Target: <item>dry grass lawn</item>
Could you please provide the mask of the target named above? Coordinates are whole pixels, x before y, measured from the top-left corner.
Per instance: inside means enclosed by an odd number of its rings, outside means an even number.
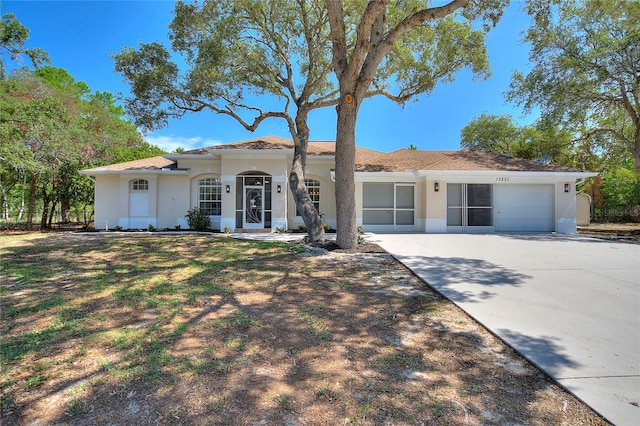
[[[148,236],[117,233],[95,235],[50,234],[2,237],[0,251],[0,287],[2,318],[0,326],[0,403],[2,424],[144,425],[148,424],[239,425],[602,425],[604,421],[447,301],[439,296],[387,254],[308,251],[295,244],[236,241],[222,235],[200,236],[186,235]]]

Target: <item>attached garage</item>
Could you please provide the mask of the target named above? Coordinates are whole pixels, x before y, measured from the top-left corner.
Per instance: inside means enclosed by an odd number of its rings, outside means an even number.
[[[495,193],[495,231],[500,232],[554,232],[554,185],[540,184],[497,184],[494,189]]]

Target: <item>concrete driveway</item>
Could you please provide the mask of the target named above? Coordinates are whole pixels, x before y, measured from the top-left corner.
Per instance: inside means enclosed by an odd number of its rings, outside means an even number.
[[[575,235],[533,234],[514,235],[504,234],[377,234],[370,237],[432,286],[463,309],[563,386],[611,422],[620,426],[640,424],[640,273],[640,245],[613,242]]]

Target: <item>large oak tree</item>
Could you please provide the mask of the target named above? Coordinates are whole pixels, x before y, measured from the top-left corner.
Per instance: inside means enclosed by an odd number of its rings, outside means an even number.
[[[116,68],[130,84],[135,98],[127,99],[127,108],[137,124],[152,129],[166,125],[169,118],[180,117],[187,113],[208,110],[231,117],[252,132],[267,118],[285,119],[295,144],[294,160],[290,174],[290,186],[312,241],[324,238],[322,226],[304,185],[307,143],[309,138],[308,115],[314,109],[332,106],[338,107],[336,166],[338,242],[343,248],[353,248],[357,243],[354,196],[355,126],[358,108],[364,98],[380,95],[402,104],[419,94],[431,91],[438,81],[452,81],[457,70],[468,67],[480,78],[489,75],[483,29],[474,28],[472,20],[481,15],[493,24],[498,19],[507,0],[474,1],[455,0],[442,7],[429,7],[427,1],[382,1],[262,0],[242,0],[223,2],[205,0],[202,4],[177,3],[169,34],[172,52],[160,43],[140,44],[139,49],[125,48],[114,56]]]
[[[337,243],[344,248],[354,248],[357,244],[354,173],[355,169],[355,131],[359,109],[364,99],[373,95],[385,96],[395,102],[403,103],[422,93],[429,93],[439,81],[452,81],[459,70],[468,66],[478,77],[486,77],[489,73],[483,30],[474,29],[473,22],[478,19],[484,21],[486,31],[499,20],[508,0],[454,0],[439,6],[432,6],[430,1],[413,1],[393,2],[389,0],[374,0],[367,2],[343,2],[339,0],[325,0],[331,29],[333,66],[339,83],[340,101],[337,108],[336,167]]]
[[[273,118],[284,120],[294,142],[294,155],[289,177],[289,186],[308,231],[310,241],[324,240],[322,221],[307,191],[304,177],[309,136],[308,116],[312,110],[337,104],[337,92],[330,78],[332,69],[327,47],[330,43],[326,12],[322,0],[244,0],[228,1],[206,0],[199,4],[178,2],[170,26],[171,51],[159,42],[141,43],[138,49],[127,47],[114,56],[116,68],[130,85],[134,97],[126,101],[127,110],[137,124],[147,129],[155,129],[166,125],[169,119],[204,110],[231,117],[249,131],[255,131],[265,120]]]

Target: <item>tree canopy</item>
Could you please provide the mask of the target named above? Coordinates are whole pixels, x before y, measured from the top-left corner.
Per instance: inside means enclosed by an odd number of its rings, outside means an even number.
[[[40,48],[26,48],[25,43],[29,37],[29,29],[18,21],[14,14],[4,14],[0,20],[0,79],[6,75],[5,58],[7,56],[9,61],[18,62],[22,55],[26,56],[30,61],[32,65],[36,67],[49,62],[49,57],[47,53]]]
[[[521,126],[515,123],[512,115],[492,115],[485,113],[475,118],[461,130],[461,147],[513,157],[552,162],[556,164],[574,168],[591,170],[597,165],[597,159],[594,154],[582,150],[580,146],[575,145],[572,134],[556,127],[546,127],[544,122],[538,121],[530,125]]]
[[[59,205],[63,221],[68,221],[71,208],[78,203],[93,204],[93,186],[87,178],[76,173],[79,169],[91,166],[157,155],[163,151],[145,142],[135,127],[118,114],[122,111],[114,103],[114,96],[103,91],[92,94],[85,83],[76,81],[66,70],[49,66],[33,71],[23,68],[10,75],[0,79],[0,140],[0,196],[3,208],[2,217],[6,221],[13,212],[21,219],[23,198],[28,196],[25,222],[30,227],[37,209],[42,213],[40,222],[43,227],[50,226],[55,205]]]
[[[233,118],[248,131],[254,131],[265,119],[276,118],[285,121],[295,145],[294,157],[289,177],[289,185],[312,241],[323,240],[324,232],[320,216],[313,206],[304,183],[307,145],[309,137],[308,116],[312,110],[336,104],[336,90],[331,78],[331,62],[326,49],[330,42],[326,13],[321,0],[306,1],[278,0],[241,0],[230,2],[206,0],[199,4],[178,2],[169,29],[170,47],[157,42],[141,43],[137,49],[126,47],[113,56],[116,68],[130,85],[133,97],[125,101],[127,111],[137,125],[150,129],[165,126],[169,118],[179,118],[185,114],[208,110]]]
[[[625,155],[634,159],[636,171],[640,171],[640,8],[637,1],[619,0],[567,0],[548,10],[547,19],[537,19],[527,32],[524,40],[531,44],[530,59],[534,67],[526,74],[518,71],[513,74],[511,86],[506,98],[524,106],[527,112],[539,107],[543,119],[550,125],[557,125],[574,134],[576,139],[592,146],[591,150],[618,163],[623,160]]]
[[[114,55],[115,67],[130,85],[134,96],[126,101],[127,110],[136,124],[151,129],[165,126],[169,118],[178,118],[188,113],[208,110],[231,117],[249,131],[254,131],[265,119],[276,118],[285,120],[295,144],[295,154],[289,178],[291,189],[312,241],[324,237],[320,221],[304,185],[306,149],[310,131],[307,122],[309,111],[337,105],[339,112],[345,99],[358,106],[363,98],[379,95],[400,103],[433,89],[438,82],[453,81],[458,70],[468,66],[480,79],[489,75],[483,30],[475,28],[472,21],[479,17],[492,25],[499,18],[507,0],[483,1],[455,0],[442,7],[427,7],[424,2],[357,1],[339,2],[316,0],[240,0],[232,2],[206,0],[199,4],[178,2],[169,32],[170,48],[157,42],[141,43],[138,48],[126,47]],[[351,247],[357,242],[355,216],[349,213],[347,228],[338,220],[338,237],[343,247]],[[337,174],[353,182],[353,154],[355,139],[351,137],[349,150],[339,149],[336,153],[337,171],[343,162],[351,172]],[[338,202],[339,208],[351,209],[354,195],[354,184],[343,185],[342,180],[336,184],[345,197]],[[345,140],[338,131],[337,143],[340,148]]]
[[[437,83],[454,81],[456,72],[467,67],[480,79],[490,75],[483,34],[499,20],[509,0],[472,1],[468,0],[453,0],[437,6],[421,1],[392,2],[388,0],[361,2],[343,2],[339,0],[325,0],[331,31],[331,55],[335,74],[338,81],[340,100],[337,107],[336,166],[337,243],[344,248],[354,248],[357,244],[357,235],[355,197],[355,131],[359,109],[364,99],[378,94],[396,102],[403,103],[422,93],[430,93]],[[482,29],[477,29],[476,20],[483,23]]]

